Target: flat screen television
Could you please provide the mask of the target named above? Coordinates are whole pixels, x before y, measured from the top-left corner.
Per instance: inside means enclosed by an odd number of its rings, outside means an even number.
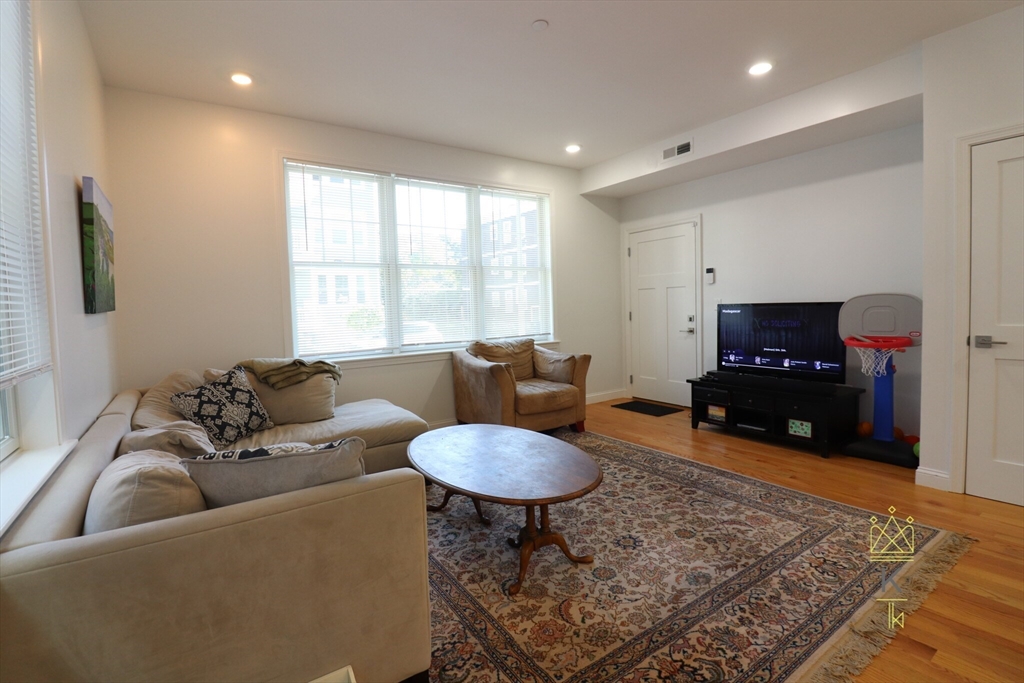
[[[718,304],[718,370],[724,372],[733,372],[845,384],[846,366],[846,348],[838,332],[839,311],[844,302],[812,302],[808,303]]]

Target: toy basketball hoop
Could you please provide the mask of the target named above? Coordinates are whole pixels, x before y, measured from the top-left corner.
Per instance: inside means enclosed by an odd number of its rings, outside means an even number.
[[[898,352],[904,353],[906,348],[913,345],[912,337],[874,335],[876,336],[851,336],[844,339],[844,344],[855,349],[858,353],[862,362],[862,373],[868,376],[879,377],[886,375],[893,353]]]
[[[893,354],[922,344],[922,301],[919,297],[903,294],[873,294],[855,297],[846,302],[840,310],[838,332],[846,346],[856,349],[862,361],[862,373],[874,379],[873,404],[873,434],[871,439],[853,444],[845,450],[849,454],[916,467],[916,457],[904,454],[906,444],[894,440],[894,394],[893,377],[895,370],[892,360]]]

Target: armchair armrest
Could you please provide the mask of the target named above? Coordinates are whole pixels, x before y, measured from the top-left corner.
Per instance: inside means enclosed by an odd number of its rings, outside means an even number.
[[[534,346],[535,359],[539,356],[545,359],[550,366],[569,359],[574,359],[573,369],[570,383],[578,389],[580,398],[576,408],[576,419],[577,423],[585,422],[586,392],[586,378],[591,361],[591,354],[566,354],[555,352],[540,346]]]
[[[424,483],[422,476],[407,468],[360,477],[185,516],[75,538],[38,544],[0,554],[0,681],[309,681],[350,664],[360,681],[399,681],[430,667],[430,639]]]
[[[576,356],[576,365],[573,378],[573,384],[579,391],[580,397],[580,401],[577,407],[577,422],[580,423],[584,422],[586,418],[586,403],[587,399],[586,384],[586,378],[588,373],[592,358],[590,354],[581,354]]]
[[[511,365],[507,363],[495,363],[476,357],[464,350],[452,351],[453,371],[457,420],[466,423],[479,423],[515,426],[515,388],[516,384]]]

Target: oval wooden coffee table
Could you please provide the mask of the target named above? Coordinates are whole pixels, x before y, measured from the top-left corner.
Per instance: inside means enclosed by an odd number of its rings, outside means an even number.
[[[579,498],[596,488],[602,482],[603,474],[599,466],[587,453],[561,440],[531,431],[506,426],[471,424],[449,427],[425,433],[411,442],[408,451],[410,461],[427,479],[446,489],[443,501],[439,506],[428,506],[428,510],[437,511],[445,508],[453,493],[471,497],[483,524],[490,524],[480,509],[480,501],[526,507],[526,521],[516,538],[508,540],[510,546],[520,549],[520,566],[518,580],[508,589],[511,596],[519,592],[533,551],[548,545],[557,545],[572,562],[591,563],[594,556],[577,556],[570,552],[563,536],[550,528],[549,505]],[[536,525],[535,506],[540,507],[540,528]]]

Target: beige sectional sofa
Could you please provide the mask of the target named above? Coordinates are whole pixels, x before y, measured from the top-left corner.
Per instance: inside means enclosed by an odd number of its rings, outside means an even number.
[[[339,406],[327,425],[284,425],[262,433],[266,439],[306,440],[338,438],[343,431],[367,440],[365,476],[193,514],[82,536],[83,523],[93,483],[116,455],[121,438],[128,433],[141,393],[133,390],[121,393],[110,403],[53,476],[0,540],[0,681],[310,681],[351,664],[358,681],[399,681],[426,671],[431,663],[424,482],[420,474],[404,467],[407,441],[427,429],[422,420],[385,402],[365,401]]]

